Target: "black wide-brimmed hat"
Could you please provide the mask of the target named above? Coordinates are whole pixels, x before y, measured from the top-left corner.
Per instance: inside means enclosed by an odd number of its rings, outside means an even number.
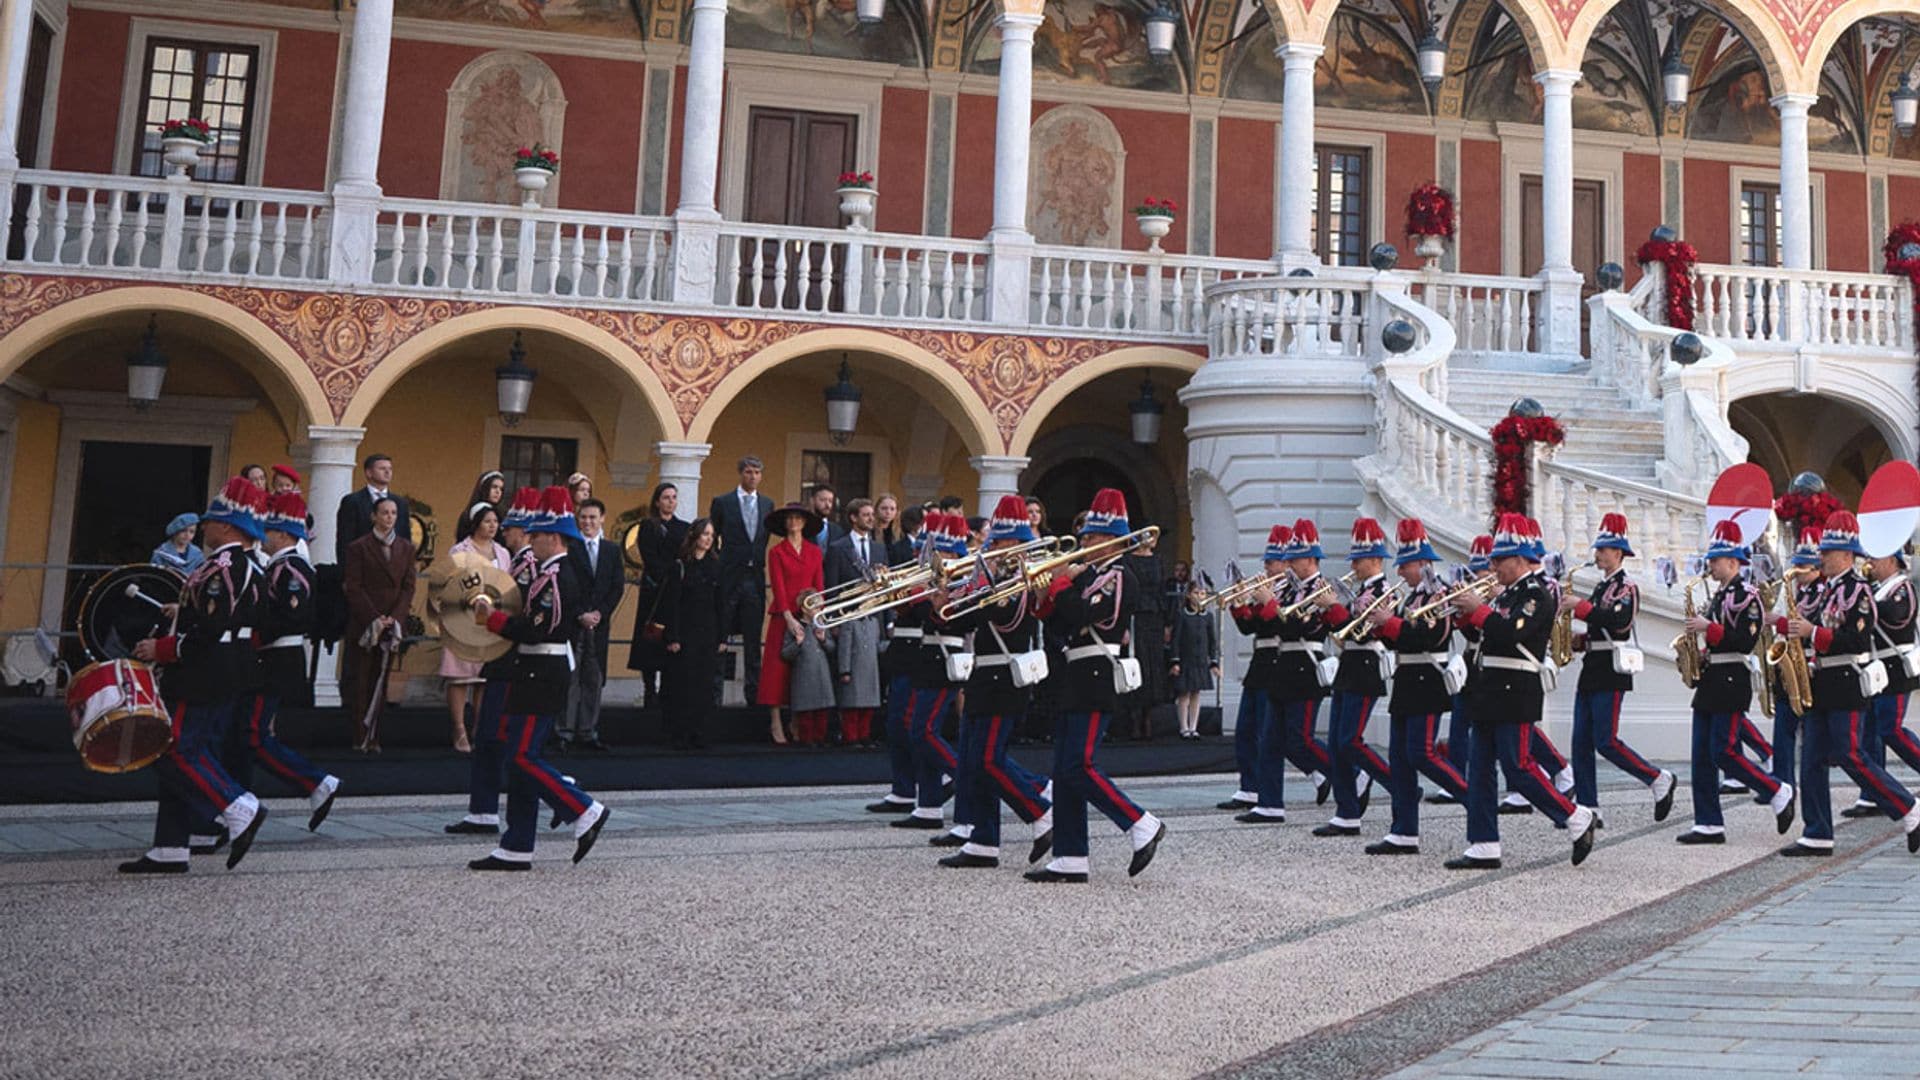
[[[770,513],[763,523],[765,535],[771,539],[783,538],[786,534],[786,520],[791,514],[800,516],[806,521],[802,534],[811,539],[818,534],[823,523],[821,517],[802,504],[796,502],[788,504]]]

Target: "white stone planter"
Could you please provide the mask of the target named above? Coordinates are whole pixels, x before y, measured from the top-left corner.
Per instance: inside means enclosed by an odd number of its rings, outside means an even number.
[[[184,176],[197,165],[201,151],[207,144],[196,138],[186,137],[168,137],[162,139],[163,159],[166,164],[173,167],[173,175]]]
[[[846,227],[850,231],[866,231],[870,228],[877,203],[877,189],[870,187],[851,186],[837,188],[840,211],[850,219]]]
[[[1438,235],[1420,235],[1415,237],[1414,253],[1424,258],[1431,259],[1437,259],[1443,256],[1445,251],[1445,239]]]
[[[538,207],[540,203],[539,194],[547,188],[554,175],[552,170],[535,166],[515,167],[514,173],[516,185],[524,194],[522,207]]]
[[[1148,251],[1158,252],[1162,250],[1160,240],[1170,234],[1174,220],[1171,216],[1156,215],[1136,215],[1135,220],[1139,232],[1150,240]]]

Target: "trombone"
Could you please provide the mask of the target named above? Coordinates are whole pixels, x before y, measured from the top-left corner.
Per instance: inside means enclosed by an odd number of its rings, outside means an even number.
[[[939,613],[942,620],[950,620],[983,607],[1004,604],[1029,591],[1043,590],[1055,571],[1073,563],[1087,561],[1091,570],[1103,570],[1122,557],[1158,538],[1160,529],[1151,525],[1121,537],[1113,537],[1082,547],[1073,547],[1023,561],[1016,572],[1005,580],[996,582],[990,577],[985,585],[946,604]],[[1015,549],[1004,549],[987,555],[1011,554]]]
[[[910,603],[932,592],[938,569],[930,564],[916,562],[877,571],[875,581],[844,582],[842,586],[863,586],[859,588],[844,588],[844,594],[830,601],[811,602],[803,607],[802,614],[809,617],[816,627],[828,629]]]
[[[1349,572],[1336,581],[1323,581],[1319,587],[1299,600],[1281,609],[1280,617],[1285,618],[1295,616],[1316,603],[1320,597],[1330,592],[1350,591],[1356,580],[1356,573]]]
[[[992,550],[984,549],[962,556],[938,560],[939,578],[942,588],[951,589],[980,574],[984,563],[990,571],[994,563],[1015,566],[1030,557],[1062,555],[1076,550],[1077,541],[1071,536],[1047,536],[1009,547]]]
[[[1395,581],[1393,585],[1355,614],[1349,622],[1332,635],[1334,639],[1345,644],[1357,641],[1372,631],[1372,627],[1368,620],[1373,613],[1384,606],[1398,601],[1406,589],[1405,581]]]

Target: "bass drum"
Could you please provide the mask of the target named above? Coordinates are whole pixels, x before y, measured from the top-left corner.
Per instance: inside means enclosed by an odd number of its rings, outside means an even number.
[[[144,768],[168,751],[173,742],[171,719],[159,696],[153,668],[136,660],[118,659],[86,666],[71,679],[66,694],[74,744],[88,769],[105,773],[122,773]]]
[[[170,621],[161,607],[179,602],[185,579],[172,569],[145,564],[128,564],[107,572],[85,594],[76,616],[75,629],[88,658],[96,662],[131,659],[134,644],[162,632]]]

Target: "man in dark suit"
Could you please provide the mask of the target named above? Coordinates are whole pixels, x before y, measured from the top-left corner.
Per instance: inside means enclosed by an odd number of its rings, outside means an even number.
[[[872,532],[871,502],[864,499],[855,499],[847,506],[847,518],[854,528],[844,532],[825,550],[824,583],[829,589],[843,582],[863,578],[867,567],[882,569],[890,563],[886,547]]]
[[[846,527],[839,523],[836,512],[837,494],[830,484],[822,482],[813,487],[809,497],[810,508],[820,519],[822,523],[819,531],[810,538],[822,550],[823,554],[830,552],[833,546],[849,535]]]
[[[393,470],[392,460],[386,454],[372,454],[363,461],[364,486],[341,499],[336,515],[335,552],[344,565],[344,553],[353,542],[374,531],[373,516],[374,504],[377,499],[389,496]],[[393,495],[397,509],[397,519],[394,529],[401,538],[410,538],[410,509],[405,499]]]
[[[568,558],[585,589],[576,618],[578,625],[574,638],[575,666],[566,710],[558,733],[563,745],[602,752],[608,748],[599,735],[598,725],[613,615],[622,598],[625,582],[620,547],[603,534],[605,505],[591,497],[577,506],[575,516],[581,539],[571,543]]]
[[[346,547],[341,554],[348,611],[347,635],[343,642],[344,698],[353,723],[357,749],[379,751],[377,723],[385,695],[379,676],[390,661],[405,630],[405,621],[412,605],[416,584],[415,547],[399,530],[399,502],[389,495],[373,501],[371,513],[371,531]]]
[[[766,610],[766,550],[765,519],[775,510],[773,501],[758,491],[764,465],[758,457],[748,455],[738,462],[739,484],[735,491],[714,496],[708,512],[720,543],[721,599],[720,633],[724,636],[741,636],[746,701],[755,701],[760,667],[761,636]],[[716,683],[715,694],[718,699],[720,687]]]

